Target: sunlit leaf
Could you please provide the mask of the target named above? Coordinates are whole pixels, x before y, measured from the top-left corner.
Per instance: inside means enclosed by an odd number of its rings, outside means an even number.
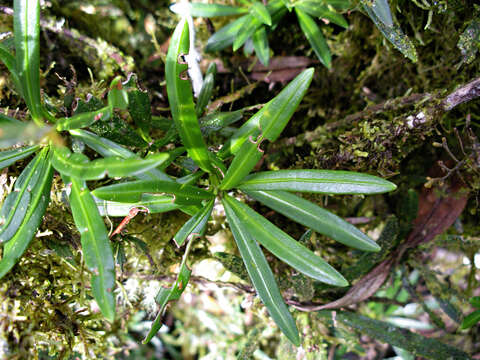
[[[332,238],[346,245],[365,251],[377,251],[381,249],[375,242],[362,232],[355,227],[339,217],[311,202],[292,194],[281,191],[247,191],[248,195],[263,203],[274,210],[295,221],[316,231]]]
[[[214,85],[214,76],[213,74],[209,74],[205,76],[204,80],[195,108],[197,116],[200,116],[204,112],[207,105],[211,98]]]
[[[314,17],[323,18],[321,19],[326,19],[340,26],[347,28],[348,24],[344,17],[340,14],[334,11],[332,11],[326,6],[316,1],[302,1],[295,4],[295,8],[299,9],[308,14]]]
[[[207,52],[212,52],[219,51],[233,44],[237,34],[247,21],[250,17],[246,15],[237,19],[219,30],[213,35],[208,39],[205,50]]]
[[[325,283],[336,286],[347,286],[348,282],[344,279],[342,275],[321,258],[295,240],[246,205],[229,196],[225,196],[223,202],[229,206],[236,215],[240,222],[246,227],[253,238],[273,254],[297,270],[312,278]]]
[[[252,229],[251,225],[239,216],[239,212],[234,203],[236,201],[227,195],[222,200],[230,227],[250,278],[260,298],[267,308],[269,313],[281,330],[294,345],[300,346],[300,340],[295,322],[287,308],[280,292],[273,274],[263,253],[250,231],[256,229]]]
[[[262,26],[262,22],[252,15],[248,15],[245,20],[242,27],[238,31],[234,39],[233,44],[233,51],[237,50]]]

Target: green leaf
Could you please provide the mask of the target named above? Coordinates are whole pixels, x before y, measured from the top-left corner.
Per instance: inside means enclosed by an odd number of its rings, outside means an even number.
[[[292,238],[246,205],[229,196],[224,196],[224,204],[228,205],[236,215],[241,223],[246,227],[254,239],[276,256],[294,268],[308,276],[322,282],[336,286],[347,286],[348,282],[344,279],[342,275],[321,258]]]
[[[386,39],[392,43],[401,53],[415,63],[417,60],[417,55],[415,47],[413,43],[402,31],[398,26],[393,23],[391,16],[390,9],[386,0],[376,0],[372,7],[370,2],[366,0],[362,0],[363,7],[369,16]]]
[[[14,0],[14,28],[15,46],[17,70],[24,98],[33,118],[37,125],[41,125],[44,112],[42,106],[40,92],[39,42],[39,28],[40,9],[39,0]]]
[[[21,88],[21,83],[17,70],[16,64],[16,60],[15,56],[11,54],[8,48],[1,43],[0,44],[0,61],[2,61],[5,65],[9,71],[16,88],[17,92],[23,97],[22,86]]]
[[[161,195],[170,194],[175,195],[175,203],[200,204],[202,200],[209,200],[214,198],[214,194],[210,192],[193,186],[181,184],[175,182],[161,181],[163,180],[152,181],[138,180],[140,181],[125,182],[98,188],[91,193],[101,199],[120,202],[132,203],[145,200],[145,196],[149,196],[149,194],[157,194]]]
[[[362,232],[355,227],[334,214],[326,210],[311,202],[297,196],[283,191],[246,191],[248,195],[263,203],[272,209],[295,221],[320,233],[330,237],[348,246],[366,251],[379,251],[380,247],[375,242]]]
[[[128,108],[128,96],[127,92],[123,87],[122,80],[121,76],[117,76],[111,83],[110,88],[108,95],[108,103],[110,107],[125,110]]]
[[[236,200],[226,195],[222,200],[225,210],[226,216],[248,273],[251,280],[260,298],[267,308],[269,313],[281,330],[294,345],[300,346],[300,340],[297,327],[294,320],[285,304],[273,274],[263,253],[259,246],[251,235],[250,230],[254,230],[250,224],[240,217],[238,209],[235,205]]]
[[[222,190],[228,190],[234,187],[244,179],[247,174],[251,171],[261,158],[264,152],[259,148],[261,139],[254,142],[252,139],[244,143],[236,156],[235,156],[222,181],[219,188]]]
[[[181,268],[179,273],[177,279],[171,288],[161,288],[156,296],[155,300],[159,306],[159,311],[157,316],[154,321],[150,330],[143,341],[144,344],[149,342],[155,335],[160,329],[162,324],[162,317],[165,310],[167,304],[171,301],[178,300],[185,289],[188,283],[191,274],[191,270],[184,264]]]
[[[470,328],[471,327],[477,324],[480,320],[480,310],[476,310],[465,317],[462,322],[460,326],[460,328],[461,330]]]
[[[152,154],[143,159],[132,158],[124,159],[117,157],[110,157],[89,161],[87,157],[81,154],[72,154],[68,148],[64,147],[56,147],[52,159],[52,164],[56,170],[63,174],[86,180],[95,180],[103,178],[107,175],[111,177],[118,177],[133,176],[149,170],[158,166],[168,159],[169,155],[165,153]]]
[[[112,115],[113,107],[107,106],[96,111],[88,112],[77,114],[69,118],[65,118],[59,119],[56,125],[56,131],[62,131],[76,129],[90,126],[94,123],[99,120],[108,120]]]
[[[186,148],[189,155],[200,168],[207,172],[214,172],[209,160],[208,151],[200,129],[194,106],[191,85],[189,80],[183,78],[188,67],[183,58],[189,51],[189,32],[187,20],[183,19],[177,26],[171,39],[166,61],[166,70],[165,68],[167,87],[167,91],[171,112],[178,131],[183,144]]]
[[[213,17],[228,16],[242,14],[248,11],[247,9],[243,8],[219,4],[211,4],[197,3],[193,2],[191,3],[175,3],[170,6],[171,11],[180,15],[185,16],[189,15],[193,17],[206,17],[208,18]]]
[[[202,236],[206,228],[207,223],[213,209],[214,203],[214,198],[197,213],[186,222],[180,229],[176,234],[173,239],[178,247],[181,247],[187,238],[191,235],[195,235]]]
[[[135,123],[141,130],[145,135],[150,131],[152,115],[151,110],[151,106],[150,99],[147,92],[145,92],[138,90],[133,90],[128,92],[128,110],[132,118]]]
[[[51,127],[47,125],[40,127],[33,122],[21,122],[0,113],[1,136],[0,137],[0,148],[7,148],[27,142],[38,142],[51,131]]]
[[[214,132],[215,132],[232,124],[241,119],[242,119],[244,110],[240,108],[240,110],[229,112],[223,112],[213,113],[205,116],[199,119],[201,130],[203,135],[207,136]]]
[[[242,145],[252,136],[263,130],[263,137],[271,141],[275,141],[285,127],[301,101],[307,90],[313,77],[314,70],[311,68],[305,70],[289,83],[276,97],[271,100],[236,131],[230,139],[224,145],[219,153],[219,157],[223,159],[231,155],[236,154]]]
[[[31,198],[31,192],[44,174],[43,171],[45,164],[47,153],[46,151],[42,151],[39,155],[34,158],[25,168],[20,175],[15,183],[14,189],[6,198],[0,212],[0,243],[9,241],[15,234],[21,225],[27,213]]]
[[[262,23],[268,26],[272,26],[272,20],[269,12],[266,6],[262,3],[258,1],[253,1],[252,4],[251,11],[250,11],[253,16]]]
[[[208,74],[204,79],[204,80],[195,108],[197,116],[201,116],[204,112],[207,105],[211,98],[214,85],[214,78],[213,74]]]
[[[348,171],[332,170],[307,170],[284,170],[260,172],[250,175],[241,183],[240,188],[245,191],[250,190],[282,190],[296,192],[304,192],[328,194],[378,194],[396,190],[396,185],[386,180],[372,175]]]
[[[40,147],[38,144],[33,146],[29,146],[0,152],[0,170],[16,162],[17,161],[27,157],[37,151]]]
[[[480,308],[480,296],[475,296],[470,298],[469,302],[472,306],[476,308]]]
[[[328,20],[336,24],[345,28],[348,28],[348,24],[344,17],[340,14],[330,10],[327,6],[321,4],[315,1],[301,1],[303,2],[296,3],[294,7],[312,16]]]
[[[331,54],[327,43],[320,29],[314,20],[307,14],[299,9],[300,8],[295,7],[295,9],[300,26],[305,36],[311,45],[321,63],[329,69],[331,68]]]
[[[69,196],[70,205],[76,226],[81,235],[81,241],[83,254],[87,268],[92,272],[91,282],[93,294],[103,315],[108,321],[113,322],[115,318],[115,300],[113,292],[115,285],[115,266],[113,254],[105,225],[98,211],[94,200],[91,195],[89,190],[84,181],[74,177],[69,177],[62,174],[65,184],[71,183],[71,192]]]
[[[120,157],[123,159],[142,159],[134,153],[120,145],[114,142],[87,131],[83,130],[70,130],[70,134],[75,138],[79,139],[98,153],[105,157]],[[151,169],[136,175],[135,177],[142,180],[156,180],[173,181],[170,177],[163,172],[155,168]]]
[[[39,158],[41,159],[41,168],[35,184],[31,184],[30,204],[24,216],[24,220],[16,233],[10,241],[3,246],[3,256],[0,262],[0,279],[8,273],[10,269],[14,266],[27,248],[34,236],[45,212],[50,199],[50,193],[53,176],[53,171],[49,159],[48,148],[44,148],[32,162]]]
[[[252,15],[247,15],[246,19],[242,26],[238,31],[234,39],[233,44],[233,51],[237,50],[262,26],[262,22]]]
[[[471,359],[465,352],[432,338],[428,338],[405,329],[401,329],[391,324],[381,321],[368,318],[364,316],[349,312],[336,310],[335,312],[329,311],[321,311],[317,313],[321,318],[320,321],[330,320],[330,325],[332,317],[338,322],[340,322],[376,340],[387,343],[393,346],[399,347],[419,357],[435,360],[447,360],[451,359],[460,360],[466,360]]]
[[[219,51],[231,45],[236,40],[237,34],[247,21],[248,21],[250,17],[249,15],[245,15],[225,26],[218,31],[208,39],[205,49],[206,52],[212,52]]]
[[[269,46],[266,32],[265,27],[262,27],[254,33],[252,37],[252,40],[256,55],[260,61],[264,66],[268,66],[270,57],[270,50]]]

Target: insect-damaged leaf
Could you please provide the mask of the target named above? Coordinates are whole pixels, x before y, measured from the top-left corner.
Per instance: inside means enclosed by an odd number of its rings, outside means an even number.
[[[0,262],[0,278],[2,278],[16,263],[22,255],[30,243],[35,234],[44,214],[46,208],[50,199],[50,192],[53,175],[53,170],[50,164],[49,157],[49,152],[48,148],[44,148],[32,162],[39,161],[38,174],[29,178],[30,192],[30,198],[29,205],[23,218],[23,220],[14,236],[3,246],[3,256]],[[34,184],[32,178],[36,179]]]
[[[249,137],[262,132],[263,137],[271,141],[275,141],[289,121],[305,94],[311,82],[314,72],[313,68],[305,70],[289,83],[276,97],[271,100],[236,131],[228,141],[224,145],[219,153],[219,157],[223,159],[231,155],[237,154],[241,146],[248,141]]]
[[[167,304],[171,301],[178,300],[185,289],[187,285],[191,275],[191,271],[185,263],[181,268],[176,281],[171,288],[165,288],[161,287],[155,299],[155,300],[159,306],[158,316],[155,319],[149,332],[143,341],[144,344],[150,341],[155,335],[161,327],[162,323],[162,317]]]
[[[195,106],[193,101],[192,88],[189,80],[185,76],[188,67],[183,57],[189,53],[189,30],[187,21],[184,19],[178,24],[172,37],[167,55],[165,73],[166,73],[167,93],[172,115],[183,144],[186,148],[189,155],[201,169],[207,172],[213,171],[209,158],[207,147],[202,135],[195,110]]]
[[[251,228],[255,234],[255,229],[252,229],[251,224],[240,218],[238,211],[231,205],[235,205],[234,200],[227,195],[222,201],[225,209],[226,215],[237,245],[250,278],[260,298],[267,308],[272,317],[281,330],[294,345],[300,346],[300,340],[295,322],[285,304],[273,274],[262,251],[250,232]]]
[[[107,231],[104,223],[97,209],[96,204],[87,187],[84,181],[74,177],[70,177],[62,175],[65,183],[71,185],[71,192],[69,196],[70,204],[75,224],[81,235],[82,250],[87,268],[92,272],[91,282],[93,294],[103,315],[112,323],[115,317],[115,301],[113,292],[115,284],[115,270],[114,259]]]

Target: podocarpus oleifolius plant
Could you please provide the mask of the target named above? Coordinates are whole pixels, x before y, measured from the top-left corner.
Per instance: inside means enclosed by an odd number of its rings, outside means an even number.
[[[354,4],[349,0],[272,0],[266,5],[261,1],[253,0],[243,2],[243,6],[238,7],[220,4],[207,4],[199,2],[175,3],[169,8],[175,13],[197,17],[204,17],[208,18],[241,15],[237,19],[220,29],[208,39],[205,51],[210,52],[218,51],[232,45],[234,52],[243,46],[245,55],[249,55],[254,51],[258,59],[263,65],[268,66],[271,53],[268,40],[268,34],[276,31],[281,21],[288,12],[295,12],[301,30],[311,46],[320,62],[327,68],[332,68],[332,56],[329,47],[320,27],[314,19],[321,19],[325,22],[335,24],[344,29],[348,29],[348,23],[341,13],[354,10]],[[407,57],[415,62],[417,57],[414,45],[395,23],[387,0],[361,0],[362,7],[384,36]]]
[[[199,118],[210,98],[214,72],[212,67],[195,105],[185,57],[189,52],[189,29],[186,19],[179,23],[171,39],[166,61],[166,78],[168,98],[174,125],[163,140],[150,139],[153,147],[178,138],[182,145],[168,153],[152,152],[143,158],[119,144],[84,129],[120,110],[128,110],[133,119],[139,122],[141,136],[148,138],[149,109],[145,110],[145,94],[131,86],[130,80],[122,84],[118,78],[113,81],[108,96],[108,103],[97,110],[62,118],[41,102],[39,74],[39,5],[38,1],[16,0],[14,17],[15,57],[6,46],[0,45],[1,59],[9,69],[18,93],[24,98],[33,122],[24,122],[2,115],[2,147],[8,149],[0,153],[0,164],[5,167],[18,160],[37,154],[25,167],[2,205],[0,235],[4,250],[0,264],[0,278],[8,273],[25,251],[35,234],[49,201],[53,169],[59,172],[69,192],[69,203],[81,240],[85,263],[91,274],[92,293],[106,319],[115,321],[115,300],[113,294],[115,282],[114,258],[102,215],[126,216],[136,209],[145,209],[152,213],[180,210],[192,216],[173,238],[178,247],[186,246],[177,279],[171,288],[161,288],[156,298],[160,311],[144,341],[149,341],[161,327],[161,317],[167,303],[180,297],[190,279],[188,256],[195,238],[204,235],[216,200],[223,205],[228,222],[248,273],[258,295],[281,330],[293,344],[300,345],[300,340],[295,321],[286,306],[260,245],[298,271],[314,279],[333,286],[344,286],[348,284],[342,275],[322,259],[241,201],[238,195],[242,193],[301,224],[347,245],[365,251],[379,251],[378,245],[359,230],[335,215],[295,194],[303,192],[326,194],[377,194],[394,190],[396,185],[375,176],[346,171],[286,170],[251,173],[263,155],[261,143],[275,141],[287,124],[304,96],[314,75],[313,69],[304,70],[274,98],[235,131],[231,137],[217,151],[209,150],[202,134],[227,125],[239,119],[238,112],[231,114],[220,113]],[[196,167],[184,166],[185,177],[175,178],[166,173],[167,166],[185,151]],[[86,182],[101,179],[107,175],[114,178],[126,177],[128,181],[118,182],[90,191]],[[74,153],[66,146],[72,138],[97,152],[101,157],[91,160],[82,153],[83,146],[74,146]]]

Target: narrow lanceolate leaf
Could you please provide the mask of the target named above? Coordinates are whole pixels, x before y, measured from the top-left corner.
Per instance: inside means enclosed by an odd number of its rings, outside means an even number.
[[[336,286],[347,286],[348,282],[343,277],[343,276],[321,258],[315,254],[278,228],[246,205],[228,196],[224,196],[224,203],[228,205],[236,215],[244,226],[247,227],[252,237],[267,249],[273,254],[294,268],[308,276],[325,283]]]
[[[252,37],[253,45],[257,56],[260,61],[264,66],[268,66],[270,55],[270,50],[269,46],[266,32],[265,27],[261,27],[260,29],[256,31]]]
[[[86,180],[94,180],[103,178],[107,175],[111,177],[118,177],[133,176],[141,173],[158,166],[167,160],[170,156],[164,153],[160,153],[149,155],[143,159],[136,159],[134,158],[124,159],[117,157],[111,157],[89,161],[86,157],[81,154],[72,154],[69,149],[65,147],[55,148],[52,160],[52,165],[62,174]]]
[[[246,177],[240,186],[242,190],[281,190],[299,192],[306,192],[328,194],[378,194],[396,190],[396,185],[386,180],[372,175],[348,171],[326,170],[280,170],[278,171],[259,172]]]
[[[243,25],[239,30],[233,42],[233,51],[237,50],[262,26],[262,22],[252,15],[248,15]]]
[[[221,112],[210,114],[199,119],[200,123],[202,134],[207,135],[219,130],[232,124],[238,121],[238,120],[242,119],[244,110],[240,108],[240,110],[229,112]]]
[[[480,322],[480,310],[476,310],[465,317],[462,322],[460,326],[460,328],[461,330],[470,328],[471,327],[475,325],[479,322]]]
[[[211,199],[202,209],[188,220],[174,236],[174,240],[177,246],[181,247],[185,241],[189,236],[202,236],[206,228],[207,223],[213,209],[214,203],[214,199]]]
[[[243,144],[238,153],[233,160],[224,177],[220,185],[220,190],[228,190],[234,187],[242,181],[250,172],[261,158],[263,154],[263,150],[260,149],[260,140],[255,141],[251,138]]]
[[[270,26],[272,25],[272,20],[269,12],[266,6],[262,3],[258,1],[254,1],[252,4],[251,10],[251,14],[258,20],[264,24]]]
[[[311,68],[305,70],[294,79],[274,98],[270,101],[235,132],[231,138],[224,145],[219,153],[219,157],[223,159],[231,155],[236,154],[242,145],[253,135],[258,131],[262,132],[263,137],[271,141],[275,141],[288,122],[295,111],[306,92],[313,78],[314,70]]]
[[[366,251],[379,251],[380,247],[375,242],[362,232],[352,225],[334,214],[309,201],[290,193],[281,191],[246,191],[247,195],[261,202],[272,209],[297,222],[320,233],[330,237],[348,246]]]
[[[205,50],[207,52],[214,52],[219,51],[231,45],[234,41],[238,33],[243,26],[250,17],[247,15],[245,15],[225,26],[218,31],[208,39]]]
[[[188,283],[191,274],[191,270],[184,264],[181,268],[179,273],[177,279],[171,288],[163,288],[162,286],[155,299],[156,303],[159,305],[159,309],[157,317],[155,319],[149,332],[143,341],[144,344],[149,342],[155,335],[160,329],[162,324],[162,317],[165,310],[167,304],[171,301],[178,300],[185,289]]]
[[[194,3],[176,3],[171,5],[170,8],[171,11],[180,15],[185,16],[189,15],[193,17],[206,17],[208,18],[213,17],[226,16],[237,15],[242,14],[248,11],[248,9],[218,4],[210,4],[198,3],[192,2]]]
[[[344,17],[342,15],[331,10],[326,6],[316,1],[302,1],[295,4],[295,7],[312,16],[328,20],[342,27],[347,28],[348,24]]]
[[[37,144],[33,146],[29,146],[6,151],[0,152],[0,169],[4,168],[23,158],[27,157],[32,154],[40,148]]]
[[[172,115],[183,144],[186,148],[189,155],[202,170],[209,172],[214,172],[209,160],[208,151],[205,142],[202,136],[195,110],[192,93],[192,88],[186,72],[188,67],[185,61],[184,57],[189,51],[189,30],[187,21],[184,18],[177,26],[171,40],[166,61],[166,71],[167,92]]]
[[[331,54],[327,43],[320,29],[314,20],[307,14],[296,7],[295,9],[300,26],[302,31],[314,50],[318,58],[322,63],[322,64],[328,68],[331,68]]]
[[[83,130],[70,130],[70,134],[74,137],[80,140],[104,157],[119,157],[123,159],[128,159],[132,158],[137,159],[141,159],[139,156],[120,145],[112,141],[99,136],[93,133]],[[134,176],[137,178],[143,180],[155,180],[174,181],[167,175],[156,168],[151,169]]]
[[[44,174],[43,170],[45,166],[47,152],[45,149],[29,163],[22,172],[15,183],[13,191],[9,193],[4,202],[0,214],[0,243],[7,242],[14,236],[21,225],[26,215],[31,199],[31,192]]]
[[[76,226],[81,235],[81,243],[86,266],[92,273],[91,281],[93,294],[103,315],[112,323],[115,318],[115,301],[113,292],[115,284],[115,268],[113,255],[106,227],[97,209],[96,204],[87,187],[84,181],[77,178],[64,176],[64,182],[67,184],[71,183],[71,192],[69,197],[71,209]]]
[[[56,131],[62,131],[81,128],[90,126],[97,121],[102,120],[107,121],[112,115],[113,107],[108,106],[95,111],[83,113],[73,116],[69,118],[65,118],[59,119],[56,125]]]
[[[238,216],[237,210],[232,205],[233,199],[227,196],[222,201],[225,209],[225,213],[244,263],[250,278],[260,298],[267,308],[269,313],[281,330],[294,345],[300,346],[300,340],[297,327],[293,318],[287,308],[280,292],[273,274],[263,253],[259,246],[254,239],[250,230],[252,230],[251,226]]]
[[[23,97],[22,89],[20,79],[17,71],[16,62],[16,58],[12,55],[7,47],[5,47],[1,42],[0,45],[0,61],[2,61],[5,65],[9,71],[13,81],[19,94]]]
[[[18,230],[8,243],[3,246],[3,256],[0,262],[0,278],[2,278],[17,262],[27,248],[33,238],[42,219],[50,198],[50,192],[53,175],[53,170],[50,164],[47,147],[37,155],[41,159],[42,166],[38,177],[36,183],[32,185],[29,205],[23,218],[23,221]]]
[[[365,11],[386,39],[390,41],[393,45],[407,57],[415,63],[417,60],[417,55],[415,47],[413,43],[402,31],[399,26],[394,23],[392,19],[390,9],[387,0],[378,0],[374,1],[373,6],[370,1],[362,0],[362,4]]]
[[[205,76],[203,84],[196,104],[195,109],[197,116],[201,116],[204,112],[207,105],[211,98],[214,85],[214,78],[213,74],[209,74]]]
[[[144,199],[143,194],[155,194],[164,195],[169,194],[174,195],[175,202],[198,204],[203,200],[209,200],[213,198],[214,194],[210,192],[193,186],[159,180],[155,181],[147,181],[141,180],[139,181],[125,182],[98,188],[92,192],[93,195],[101,199],[113,201],[133,203]]]
[[[39,28],[40,9],[39,0],[14,0],[14,31],[16,59],[18,76],[21,83],[24,98],[31,113],[32,117],[37,124],[42,124],[43,113],[40,92],[39,46]]]

